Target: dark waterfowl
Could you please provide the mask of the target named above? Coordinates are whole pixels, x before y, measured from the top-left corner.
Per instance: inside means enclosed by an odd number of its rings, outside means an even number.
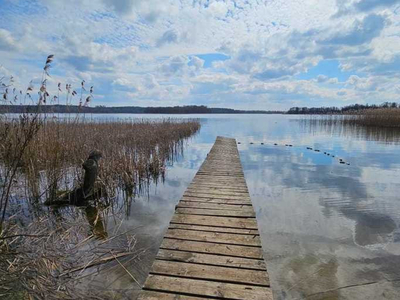
[[[275,143],[274,143],[275,146],[279,144]]]
[[[316,149],[315,152],[319,152],[321,151]]]
[[[255,144],[252,142],[250,142],[250,144]]]
[[[340,164],[345,164],[345,162],[344,161],[340,161]]]
[[[264,145],[264,143],[261,143],[261,145]]]

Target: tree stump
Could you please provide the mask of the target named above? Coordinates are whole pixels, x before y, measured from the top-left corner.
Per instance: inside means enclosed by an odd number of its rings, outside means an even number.
[[[93,150],[89,155],[88,159],[84,162],[82,166],[85,171],[84,179],[82,187],[77,188],[56,200],[54,201],[47,201],[43,204],[48,205],[66,205],[70,204],[79,206],[86,205],[88,200],[94,197],[96,193],[95,188],[95,183],[97,178],[99,167],[99,161],[102,156],[101,151]]]

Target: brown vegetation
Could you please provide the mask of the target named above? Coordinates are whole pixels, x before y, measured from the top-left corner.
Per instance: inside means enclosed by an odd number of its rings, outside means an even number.
[[[352,125],[367,126],[378,127],[395,128],[400,127],[400,108],[391,108],[379,108],[362,110],[354,111],[350,111],[343,114],[339,114],[325,115],[319,119],[327,124],[336,125],[342,124],[345,125]]]

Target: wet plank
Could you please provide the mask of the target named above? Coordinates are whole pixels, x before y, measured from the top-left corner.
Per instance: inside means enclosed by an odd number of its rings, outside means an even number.
[[[143,287],[143,291],[139,298],[143,300],[154,299],[181,299],[185,300],[208,299],[259,299],[268,300],[273,299],[266,265],[263,257],[261,243],[254,211],[251,202],[243,172],[235,140],[231,139],[218,137],[210,152],[177,206],[173,217],[167,230],[149,275]]]

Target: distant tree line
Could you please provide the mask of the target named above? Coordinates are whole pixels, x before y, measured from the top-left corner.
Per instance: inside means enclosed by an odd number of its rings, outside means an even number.
[[[39,110],[43,113],[89,113],[114,114],[125,113],[130,114],[134,113],[149,114],[240,114],[245,113],[257,114],[262,114],[285,113],[281,111],[247,110],[238,110],[226,108],[210,108],[206,106],[199,106],[195,105],[187,106],[161,107],[144,107],[130,106],[114,107],[98,106],[94,107],[57,105],[43,105],[39,106],[33,105],[0,105],[0,113],[22,113],[26,112],[30,113],[34,113]]]
[[[287,114],[337,114],[353,112],[370,109],[387,108],[400,108],[400,104],[395,102],[385,102],[379,105],[371,104],[373,105],[365,104],[367,105],[360,104],[356,104],[345,106],[341,108],[335,107],[310,107],[312,108],[304,107],[294,107],[290,108]]]

